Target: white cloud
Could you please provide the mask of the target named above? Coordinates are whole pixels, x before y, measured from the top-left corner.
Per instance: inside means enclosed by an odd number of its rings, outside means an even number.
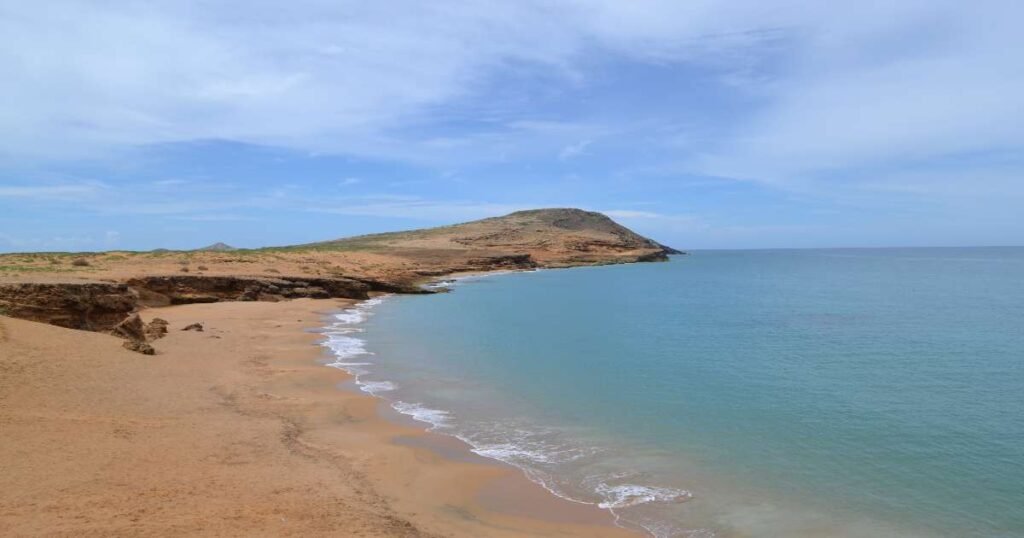
[[[588,147],[592,144],[592,140],[582,140],[580,142],[566,146],[560,152],[558,157],[562,160],[566,160],[585,154]]]
[[[184,185],[191,183],[191,181],[184,179],[173,178],[171,179],[167,179],[154,181],[153,184],[158,187],[174,187]]]
[[[655,212],[635,210],[624,210],[619,209],[615,210],[610,210],[604,211],[605,214],[613,218],[636,218],[655,219],[662,218],[664,215]]]
[[[710,174],[757,180],[789,188],[821,190],[818,180],[839,172],[851,181],[874,180],[879,167],[913,167],[929,160],[960,156],[976,152],[1024,150],[1024,76],[1011,52],[1024,46],[1017,22],[1024,16],[1024,3],[987,1],[969,3],[907,1],[890,3],[868,16],[867,10],[828,3],[808,7],[800,25],[803,29],[789,69],[759,90],[767,104],[712,151],[706,149],[698,170]],[[835,9],[831,17],[822,11]]]
[[[521,76],[533,85],[570,92],[592,83],[588,69],[607,57],[672,67],[684,63],[704,68],[706,88],[743,93],[758,104],[751,114],[725,120],[720,134],[691,137],[683,149],[664,141],[687,171],[761,181],[800,190],[835,171],[993,150],[1019,152],[1024,139],[1024,73],[1018,67],[1024,4],[1007,0],[908,0],[880,3],[740,0],[736,2],[705,0],[462,2],[390,2],[377,5],[341,0],[292,1],[285,17],[278,3],[265,1],[112,3],[54,0],[46,3],[10,2],[0,8],[0,60],[5,82],[0,89],[0,118],[0,157],[21,159],[94,156],[132,146],[208,138],[430,163],[512,162],[525,156],[580,156],[594,138],[627,145],[637,134],[619,125],[574,123],[546,116],[504,94],[488,95],[499,77]],[[74,196],[70,187],[3,187],[0,197]],[[475,122],[475,129],[436,129],[438,122]],[[682,111],[698,106],[681,98],[671,105]]]
[[[749,16],[737,21],[704,2],[686,6],[670,2],[608,3],[531,1],[501,4],[490,2],[391,2],[377,6],[358,2],[309,0],[291,3],[286,17],[273,2],[226,2],[211,4],[192,1],[118,4],[57,0],[45,4],[15,3],[0,7],[0,62],[10,83],[0,86],[0,99],[19,106],[0,109],[0,147],[12,155],[90,155],[119,146],[201,139],[224,139],[299,148],[311,151],[401,154],[411,142],[393,137],[393,128],[428,123],[435,112],[449,118],[468,113],[473,120],[504,116],[502,102],[459,111],[446,107],[487,87],[495,75],[527,71],[572,85],[582,80],[578,62],[594,47],[643,59],[703,58],[710,49],[731,49],[748,45],[757,38],[721,38],[729,31],[744,31],[753,21]]]
[[[357,203],[352,203],[342,199],[329,204],[304,204],[303,211],[351,216],[360,216],[428,220],[449,223],[502,215],[519,210],[530,209],[530,205],[492,203],[467,200],[439,200],[410,197],[403,199],[394,199],[390,197],[382,197],[378,199],[366,198]]]
[[[281,17],[276,3],[228,2],[214,5],[177,2],[119,5],[57,0],[44,6],[19,3],[0,8],[0,60],[7,80],[19,83],[0,85],[0,99],[20,105],[0,110],[4,149],[13,153],[90,153],[111,146],[212,138],[291,146],[314,150],[335,150],[368,144],[394,123],[471,90],[485,65],[504,61],[543,61],[550,55],[559,58],[560,38],[539,40],[524,28],[553,29],[554,21],[544,22],[540,10],[410,2],[377,8],[351,3],[305,2],[290,6],[288,17]]]
[[[600,211],[606,215],[615,219],[634,220],[650,220],[667,222],[686,223],[697,223],[700,219],[694,215],[672,214],[668,214],[649,211],[620,209],[613,209]]]

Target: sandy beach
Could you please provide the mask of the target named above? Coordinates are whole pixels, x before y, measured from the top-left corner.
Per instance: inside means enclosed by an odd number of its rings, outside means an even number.
[[[0,418],[4,440],[0,445],[0,534],[7,536],[164,535],[503,536],[634,536],[615,526],[609,514],[597,508],[561,500],[524,478],[519,471],[477,457],[455,440],[385,418],[382,401],[344,388],[350,374],[324,366],[316,332],[325,313],[352,303],[344,300],[302,300],[282,302],[239,302],[186,305],[145,310],[142,318],[169,320],[169,336],[156,341],[157,356],[143,356],[123,349],[118,338],[0,316]],[[180,330],[194,321],[205,325],[202,332]]]

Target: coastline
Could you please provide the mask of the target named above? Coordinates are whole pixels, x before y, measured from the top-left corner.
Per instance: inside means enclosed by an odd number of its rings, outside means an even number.
[[[374,367],[373,354],[365,346],[372,343],[361,336],[363,324],[373,315],[373,309],[385,300],[403,300],[402,294],[381,294],[368,300],[358,302],[332,316],[326,316],[324,333],[329,337],[320,344],[331,351],[333,363],[325,364],[349,372],[353,379],[342,388],[371,396],[381,401],[380,412],[385,419],[425,431],[423,436],[399,438],[403,444],[429,449],[444,457],[460,461],[474,461],[515,470],[519,478],[514,481],[505,480],[504,486],[522,490],[522,486],[512,484],[524,480],[529,483],[528,489],[538,489],[547,494],[540,497],[558,499],[562,511],[567,507],[584,507],[598,510],[610,516],[616,526],[643,536],[661,536],[666,530],[661,522],[640,522],[625,518],[620,510],[650,502],[678,504],[693,499],[690,490],[643,485],[628,484],[578,493],[606,496],[603,500],[586,500],[562,491],[557,483],[542,478],[533,462],[518,461],[518,455],[527,454],[531,460],[539,453],[534,448],[520,450],[507,444],[485,443],[452,427],[458,422],[445,407],[435,409],[395,396],[393,391],[401,388],[402,384],[384,380],[361,380],[363,376],[379,377],[380,372]],[[522,273],[532,273],[549,268],[534,268],[497,271],[471,271],[455,273],[439,278],[417,282],[421,287],[446,292],[453,291],[463,281]],[[544,508],[533,502],[532,514],[535,518]],[[394,332],[385,328],[383,332]]]
[[[355,301],[298,299],[284,302],[230,302],[173,306],[142,311],[146,321],[158,316],[170,322],[170,335],[160,340],[158,356],[144,357],[122,349],[117,338],[2,317],[0,416],[7,440],[0,448],[0,532],[11,536],[40,534],[165,535],[320,535],[344,533],[372,536],[639,536],[616,526],[607,511],[559,499],[512,468],[474,454],[453,439],[388,418],[385,401],[355,390],[337,390],[353,377],[340,369],[322,367],[326,350],[318,345],[325,310],[351,307]],[[195,321],[204,323],[205,332],[184,332],[179,329]]]
[[[325,348],[325,358],[320,359],[324,366],[335,368],[347,373],[350,378],[337,387],[360,398],[370,398],[377,402],[377,417],[404,430],[391,437],[390,443],[430,453],[450,462],[471,464],[497,470],[501,473],[476,486],[472,497],[483,511],[554,523],[582,524],[596,527],[585,532],[593,536],[606,536],[602,528],[610,524],[632,536],[644,534],[617,525],[618,517],[612,512],[593,504],[564,498],[549,490],[542,484],[529,479],[523,469],[495,458],[479,454],[469,442],[447,433],[434,430],[435,423],[421,415],[435,410],[412,408],[401,408],[400,403],[381,395],[391,390],[389,382],[382,387],[375,382],[359,380],[362,365],[369,365],[360,356],[373,354],[363,350],[361,338],[351,342],[342,343],[340,350],[330,336],[342,336],[361,331],[358,327],[370,315],[368,311],[387,297],[398,299],[401,295],[381,294],[367,300],[357,301],[339,310],[323,313],[321,330],[314,331],[328,337],[318,343]],[[484,272],[477,271],[448,275],[440,281],[423,283],[424,287],[451,287],[456,281],[511,273],[537,271],[533,269]],[[539,531],[523,529],[533,535]]]

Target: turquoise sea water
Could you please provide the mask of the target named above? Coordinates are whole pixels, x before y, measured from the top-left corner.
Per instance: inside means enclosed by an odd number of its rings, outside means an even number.
[[[338,353],[338,366],[357,372],[364,389],[392,401],[394,407],[472,444],[479,453],[512,463],[559,495],[611,509],[623,524],[662,536],[871,536],[1024,537],[1024,248],[950,248],[698,252],[663,263],[517,273],[458,281],[451,294],[391,298],[340,315],[329,343]]]

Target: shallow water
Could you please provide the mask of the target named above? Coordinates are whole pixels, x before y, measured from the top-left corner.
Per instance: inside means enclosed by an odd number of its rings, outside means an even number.
[[[472,444],[478,453],[517,465],[558,495],[611,508],[623,524],[663,536],[1024,536],[1024,248],[889,249],[699,252],[666,263],[532,272],[461,280],[452,294],[387,298],[341,314],[328,343],[340,357],[336,365],[357,373],[364,390],[391,400],[396,409]]]

